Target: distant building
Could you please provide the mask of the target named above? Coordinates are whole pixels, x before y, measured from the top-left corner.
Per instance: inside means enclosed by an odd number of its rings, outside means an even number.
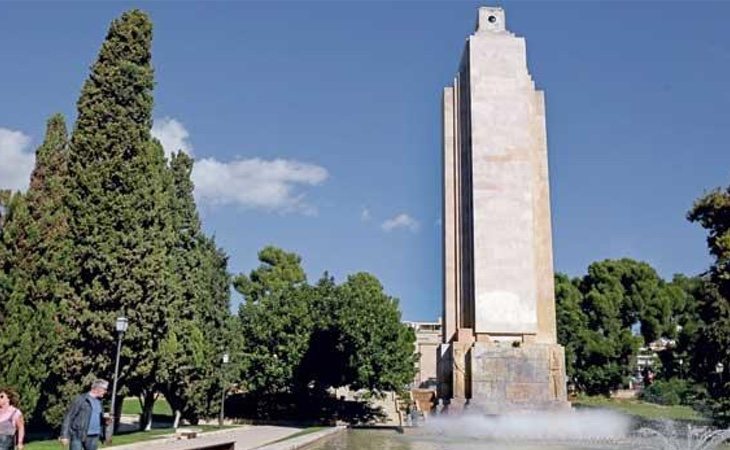
[[[651,368],[657,364],[659,360],[658,354],[663,351],[671,349],[676,346],[675,340],[661,337],[645,346],[640,347],[636,357],[636,361],[638,372],[646,368]],[[679,359],[679,365],[683,364],[683,360]]]
[[[439,345],[442,339],[442,324],[440,320],[437,322],[415,322],[405,321],[404,323],[413,328],[416,334],[416,342],[414,351],[419,354],[419,358],[416,364],[417,370],[413,383],[413,388],[436,388],[437,384],[437,354]]]

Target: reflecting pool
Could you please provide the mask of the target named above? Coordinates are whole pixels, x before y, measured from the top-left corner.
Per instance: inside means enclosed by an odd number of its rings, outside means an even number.
[[[351,430],[338,434],[306,450],[469,450],[576,450],[599,449],[632,449],[636,447],[626,443],[615,442],[611,443],[589,442],[581,443],[553,442],[547,443],[529,442],[490,441],[477,438],[457,438],[424,436],[417,432],[413,433],[408,432],[401,434],[395,431],[383,430]]]
[[[498,416],[464,415],[429,419],[422,427],[408,428],[404,431],[371,429],[367,430],[358,429],[340,433],[307,449],[310,450],[541,450],[587,450],[591,449],[636,450],[710,450],[722,448],[723,443],[730,439],[730,430],[716,430],[679,423],[665,422],[648,428],[619,413],[599,410],[584,410],[561,413],[536,413]]]

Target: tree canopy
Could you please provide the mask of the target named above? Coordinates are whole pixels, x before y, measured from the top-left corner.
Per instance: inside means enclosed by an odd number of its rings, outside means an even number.
[[[639,349],[660,338],[675,339],[680,328],[676,318],[686,305],[686,299],[682,290],[676,286],[661,279],[653,268],[645,263],[625,258],[618,260],[607,260],[590,264],[585,276],[572,280],[561,274],[556,275],[556,300],[558,320],[558,340],[566,349],[567,373],[578,389],[591,394],[608,394],[619,387],[636,372],[636,356]]]
[[[688,220],[700,224],[707,232],[707,245],[710,253],[714,258],[714,262],[705,276],[703,284],[698,287],[700,294],[696,311],[699,321],[692,354],[693,365],[697,378],[703,382],[708,391],[709,403],[715,419],[724,426],[730,424],[730,187],[723,189],[715,189],[697,200],[687,215]]]
[[[397,300],[387,295],[377,278],[367,273],[353,274],[340,286],[326,273],[314,286],[307,284],[299,255],[268,246],[259,253],[260,266],[248,275],[240,275],[234,279],[234,286],[245,298],[239,312],[241,327],[241,340],[248,363],[242,377],[249,389],[273,392],[302,392],[310,389],[323,390],[332,387],[348,386],[352,389],[364,389],[374,392],[404,389],[415,374],[414,334],[411,328],[401,323]]]

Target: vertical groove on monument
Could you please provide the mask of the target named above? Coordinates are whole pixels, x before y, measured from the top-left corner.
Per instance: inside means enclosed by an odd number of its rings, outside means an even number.
[[[452,89],[452,120],[451,124],[453,128],[452,131],[453,141],[450,150],[452,154],[454,163],[451,171],[454,178],[454,186],[452,195],[453,199],[453,211],[451,212],[454,218],[453,227],[454,239],[453,243],[455,246],[454,251],[456,272],[454,277],[456,292],[456,296],[454,308],[456,315],[454,322],[457,327],[454,332],[453,337],[458,329],[461,319],[461,307],[463,295],[461,276],[462,270],[462,262],[461,248],[459,244],[457,231],[461,225],[461,200],[460,191],[456,187],[460,186],[461,174],[460,176],[461,160],[458,152],[460,139],[456,125],[458,122],[459,107],[458,88],[458,81],[456,78],[453,85],[457,87]]]
[[[459,164],[460,184],[458,188],[460,201],[459,243],[461,251],[461,265],[460,288],[463,298],[467,301],[462,301],[460,327],[466,329],[473,329],[474,317],[474,304],[472,300],[474,293],[474,270],[473,257],[474,253],[473,216],[472,162],[471,141],[471,109],[470,86],[471,82],[469,74],[470,70],[469,45],[467,41],[467,43],[457,77],[456,94],[459,100],[459,107],[456,111],[456,132],[459,137],[458,145],[455,149],[459,156]]]
[[[542,92],[537,90],[527,68],[525,40],[506,30],[504,12],[501,8],[479,8],[477,29],[467,40],[454,85],[445,89],[443,101],[444,271],[444,333],[439,365],[440,395],[455,409],[467,404],[490,413],[500,413],[512,410],[566,407],[564,351],[556,342],[556,330],[544,98]]]
[[[444,191],[442,207],[442,214],[443,238],[442,243],[444,280],[443,278],[442,342],[447,343],[453,339],[456,328],[456,300],[457,296],[456,277],[456,236],[454,232],[456,220],[455,213],[455,198],[453,194],[455,185],[454,162],[453,93],[453,88],[447,86],[443,92],[442,121],[443,131],[442,174],[442,184]]]

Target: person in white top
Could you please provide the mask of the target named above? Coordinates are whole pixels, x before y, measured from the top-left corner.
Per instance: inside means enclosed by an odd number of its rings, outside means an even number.
[[[24,422],[22,413],[17,407],[19,400],[18,394],[13,388],[3,387],[0,390],[0,450],[11,450],[15,448],[19,450],[23,450],[25,433]]]

